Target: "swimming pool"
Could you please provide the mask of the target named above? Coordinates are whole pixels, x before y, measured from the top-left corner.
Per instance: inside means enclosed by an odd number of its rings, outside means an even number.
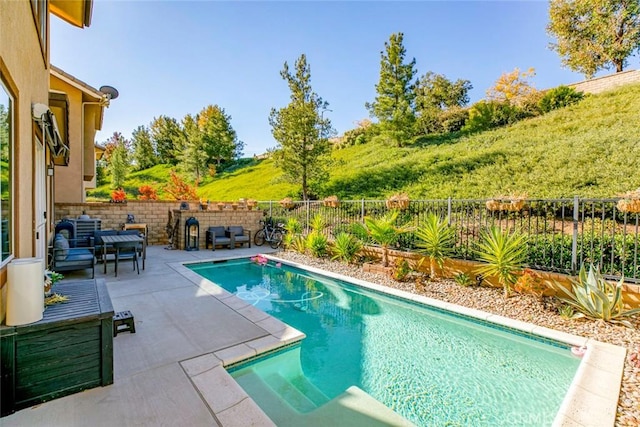
[[[275,265],[259,266],[247,260],[236,260],[223,263],[191,264],[189,268],[275,317],[304,332],[307,337],[299,347],[235,369],[232,375],[277,424],[296,423],[281,408],[268,403],[274,399],[263,395],[264,388],[277,391],[293,413],[310,413],[343,393],[352,386],[356,386],[417,425],[551,425],[580,363],[564,345],[507,331],[503,328],[388,296],[292,267]],[[267,382],[263,388],[256,387],[257,382]]]

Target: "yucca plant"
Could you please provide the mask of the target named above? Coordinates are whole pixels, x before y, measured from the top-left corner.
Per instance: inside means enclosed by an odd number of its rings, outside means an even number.
[[[290,243],[290,248],[295,251],[301,254],[305,254],[307,247],[307,240],[302,234],[298,234],[294,236],[293,237]]]
[[[471,286],[472,282],[472,281],[469,275],[465,273],[458,273],[454,278],[455,282],[459,285],[465,287]]]
[[[348,263],[351,263],[362,247],[362,243],[355,237],[345,232],[340,232],[335,238],[333,242],[331,252],[332,250],[333,255],[331,259],[335,260],[339,259]]]
[[[578,311],[571,316],[574,318],[580,318],[584,317],[596,320],[599,319],[612,323],[618,323],[631,328],[631,323],[622,318],[627,317],[640,313],[640,308],[625,310],[622,298],[622,289],[624,278],[615,284],[606,281],[601,274],[598,267],[590,266],[588,274],[582,264],[577,280],[572,280],[572,289],[570,290],[559,283],[555,283],[568,297],[559,297],[559,299]]]
[[[327,237],[323,234],[315,230],[307,235],[306,242],[306,246],[312,255],[316,257],[323,257],[327,255],[328,245],[328,241]]]
[[[509,297],[511,293],[511,287],[518,279],[517,273],[521,270],[526,258],[526,236],[516,233],[508,233],[497,227],[493,226],[483,231],[476,250],[479,260],[483,261],[485,264],[478,268],[478,273],[484,276],[493,276],[497,277],[500,284],[503,287],[505,299]]]
[[[436,265],[442,269],[445,259],[452,254],[455,241],[455,230],[443,219],[431,212],[426,218],[424,223],[418,229],[415,234],[419,240],[416,243],[419,252],[428,256],[430,263],[430,278],[436,278]]]
[[[401,234],[408,231],[407,227],[395,225],[399,212],[394,210],[386,214],[379,218],[367,217],[364,218],[364,227],[366,228],[367,234],[371,239],[381,247],[383,251],[382,256],[382,263],[384,267],[388,267],[388,251],[390,246],[396,243]]]
[[[321,233],[324,229],[326,225],[326,223],[324,217],[320,214],[316,214],[311,220],[310,224],[309,224],[312,231],[315,231]]]
[[[291,218],[288,219],[284,227],[286,232],[283,237],[283,244],[286,249],[290,249],[295,238],[299,236],[302,231],[302,227],[300,223],[297,218]]]

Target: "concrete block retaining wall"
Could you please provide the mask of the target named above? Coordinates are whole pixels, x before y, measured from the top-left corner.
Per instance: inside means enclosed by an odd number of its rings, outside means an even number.
[[[67,218],[77,218],[84,212],[92,218],[98,218],[102,220],[102,229],[121,229],[127,218],[127,214],[134,214],[136,223],[146,223],[149,231],[148,242],[152,245],[161,245],[169,243],[166,229],[169,217],[169,211],[178,211],[181,201],[129,201],[125,203],[106,203],[100,202],[78,203],[55,203],[55,222]],[[236,210],[232,209],[231,205],[227,204],[223,210],[212,210],[202,211],[198,209],[199,204],[196,200],[189,202],[190,210],[186,211],[180,211],[185,217],[194,216],[200,221],[201,247],[204,248],[205,231],[208,226],[223,225],[241,225],[255,232],[259,229],[259,221],[263,216],[262,211],[251,211],[241,207]],[[184,228],[184,219],[180,225]],[[182,240],[180,248],[184,247]]]
[[[629,70],[592,79],[577,83],[566,85],[573,88],[578,91],[595,94],[610,90],[616,87],[627,84],[640,83],[640,70]]]

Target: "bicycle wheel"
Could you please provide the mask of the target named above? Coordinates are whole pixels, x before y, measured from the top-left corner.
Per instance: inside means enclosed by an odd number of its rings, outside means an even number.
[[[275,230],[272,236],[271,237],[270,244],[271,248],[276,249],[282,244],[283,234],[280,230]]]
[[[264,230],[260,230],[255,234],[254,239],[254,244],[257,246],[262,246],[265,242],[265,232]]]

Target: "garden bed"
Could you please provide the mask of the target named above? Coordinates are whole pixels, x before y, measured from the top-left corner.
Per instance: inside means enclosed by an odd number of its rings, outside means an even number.
[[[640,362],[635,359],[640,351],[640,320],[637,316],[630,319],[633,329],[598,321],[565,319],[558,315],[552,299],[545,298],[542,302],[530,295],[516,295],[507,299],[503,297],[501,288],[478,287],[463,287],[450,280],[427,281],[418,291],[414,282],[398,282],[386,276],[373,273],[363,272],[362,267],[310,257],[293,252],[288,251],[277,254],[282,258],[352,277],[441,300],[527,322],[557,330],[625,347],[628,351],[626,359],[616,421],[616,426],[640,426]]]

